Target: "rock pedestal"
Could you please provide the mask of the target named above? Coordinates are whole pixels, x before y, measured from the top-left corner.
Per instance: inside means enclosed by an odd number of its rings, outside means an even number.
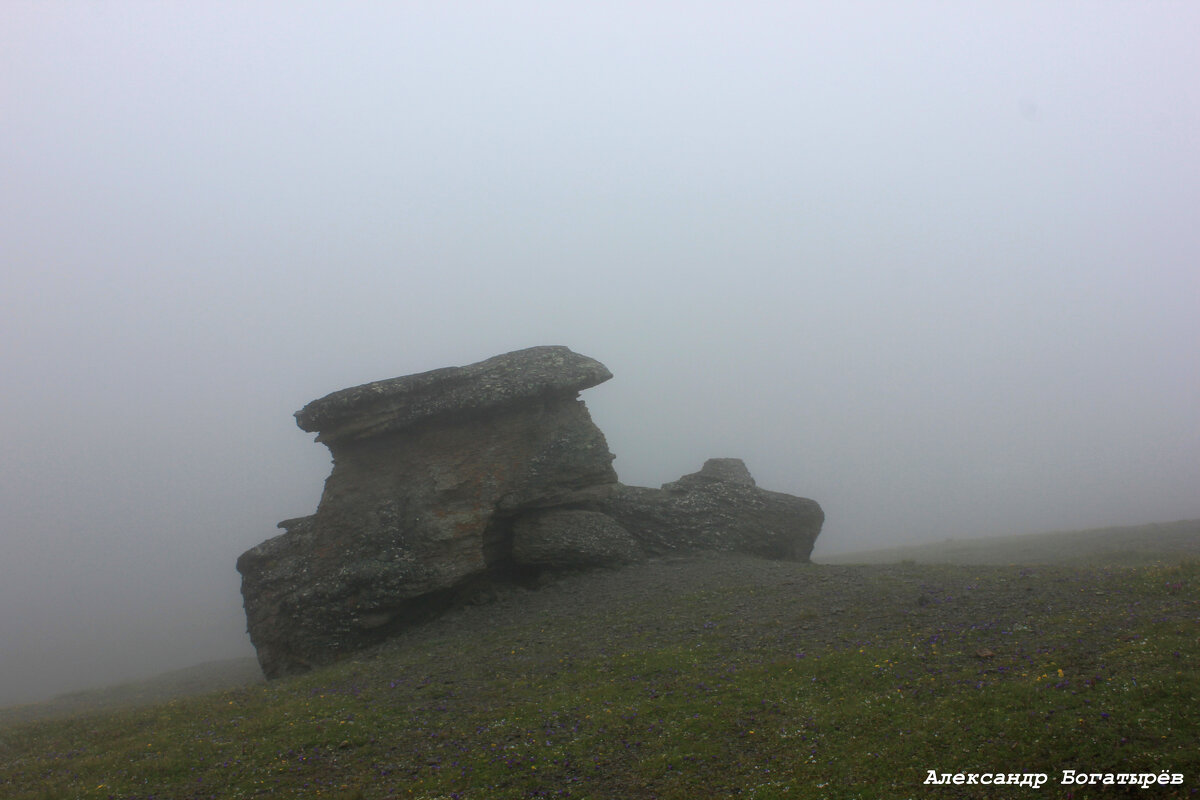
[[[302,672],[378,642],[421,619],[467,599],[488,581],[509,580],[538,571],[619,565],[654,555],[700,549],[735,550],[776,558],[807,560],[823,518],[816,502],[759,489],[739,459],[711,459],[702,470],[656,490],[619,485],[605,439],[577,394],[612,377],[603,364],[562,347],[536,347],[499,356],[467,367],[447,368],[342,390],[310,403],[296,414],[298,425],[331,448],[334,466],[314,515],[279,523],[285,532],[245,552],[237,561],[250,635],[267,678]]]

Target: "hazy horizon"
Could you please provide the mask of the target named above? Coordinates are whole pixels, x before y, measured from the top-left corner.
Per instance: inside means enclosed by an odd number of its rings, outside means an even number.
[[[709,457],[742,457],[761,487],[817,499],[828,514],[816,555],[919,541],[1200,519],[1200,48],[1200,8],[1188,3],[822,4],[539,3],[473,4],[49,4],[14,1],[0,33],[0,342],[0,532],[0,706],[251,652],[233,562],[285,519],[313,513],[330,466],[328,451],[294,426],[293,411],[333,390],[544,344],[560,344],[607,364],[615,378],[582,394],[626,483],[655,486],[697,469]]]

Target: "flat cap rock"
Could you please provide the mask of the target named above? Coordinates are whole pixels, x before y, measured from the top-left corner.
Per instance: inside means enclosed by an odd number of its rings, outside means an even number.
[[[311,402],[295,414],[298,426],[305,431],[318,433],[317,441],[326,443],[368,438],[397,431],[429,418],[453,415],[469,415],[536,399],[569,397],[609,379],[613,376],[599,361],[578,354],[563,346],[540,346],[507,353],[468,366],[443,368],[343,389]]]

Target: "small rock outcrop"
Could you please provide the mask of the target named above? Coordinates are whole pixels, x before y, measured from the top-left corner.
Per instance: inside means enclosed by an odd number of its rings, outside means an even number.
[[[707,461],[702,469],[656,489],[620,485],[598,506],[627,530],[636,531],[636,539],[647,554],[656,555],[699,550],[737,551],[774,559],[808,561],[824,520],[824,512],[814,500],[759,489],[741,459],[720,458]]]
[[[562,347],[535,347],[463,367],[447,368],[341,390],[308,404],[296,414],[297,424],[330,448],[334,465],[315,514],[279,523],[285,532],[245,552],[237,561],[249,632],[265,675],[270,678],[302,672],[378,642],[421,619],[474,596],[491,583],[529,578],[541,571],[617,566],[657,555],[703,549],[748,552],[772,558],[807,560],[824,517],[814,501],[759,489],[740,459],[712,459],[700,471],[657,489],[619,485],[605,439],[577,394],[612,377],[603,364]]]

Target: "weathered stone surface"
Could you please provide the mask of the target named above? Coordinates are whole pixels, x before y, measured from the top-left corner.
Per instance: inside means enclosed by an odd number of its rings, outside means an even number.
[[[602,364],[561,347],[540,347],[506,354],[470,366],[442,369],[343,390],[309,404],[296,415],[300,428],[318,433],[333,455],[333,469],[314,515],[279,523],[285,532],[247,551],[238,559],[248,629],[267,678],[301,672],[376,643],[420,619],[482,595],[494,583],[528,578],[540,571],[619,565],[655,555],[701,550],[738,551],[774,558],[807,560],[824,517],[815,501],[760,489],[740,459],[711,459],[701,470],[655,490],[618,484],[607,443],[576,393],[612,377]]]
[[[238,559],[250,635],[268,678],[299,671],[376,642],[431,610],[452,602],[475,581],[505,571],[511,564],[511,520],[524,510],[597,500],[616,485],[607,444],[571,387],[597,381],[608,370],[563,348],[534,348],[466,367],[383,382],[329,396],[337,399],[300,418],[302,426],[331,425],[321,430],[335,462],[315,515],[286,524],[289,531],[254,548]],[[356,408],[366,415],[366,423],[351,415]],[[553,364],[562,364],[564,373],[554,373]],[[489,400],[493,391],[503,402]]]
[[[776,559],[808,561],[825,515],[816,501],[758,488],[740,459],[713,459],[702,470],[656,489],[621,485],[597,508],[612,517],[633,534],[645,552],[654,555],[696,550],[738,551]]]
[[[421,420],[449,415],[457,416],[543,399],[574,398],[579,392],[608,380],[613,376],[603,364],[561,346],[541,346],[504,354],[468,366],[444,368],[340,390],[310,403],[295,414],[298,426],[305,431],[319,432],[318,441],[329,443],[337,440],[370,438],[405,428]]]
[[[644,556],[635,538],[611,517],[595,511],[560,509],[552,509],[523,515],[516,520],[513,527],[513,558],[518,565],[559,569],[566,569],[595,566],[613,566],[641,561]]]
[[[706,461],[700,471],[683,476],[676,481],[663,485],[663,490],[684,490],[690,487],[704,484],[708,482],[719,481],[744,485],[753,487],[757,484],[742,459],[734,458],[711,458]]]

